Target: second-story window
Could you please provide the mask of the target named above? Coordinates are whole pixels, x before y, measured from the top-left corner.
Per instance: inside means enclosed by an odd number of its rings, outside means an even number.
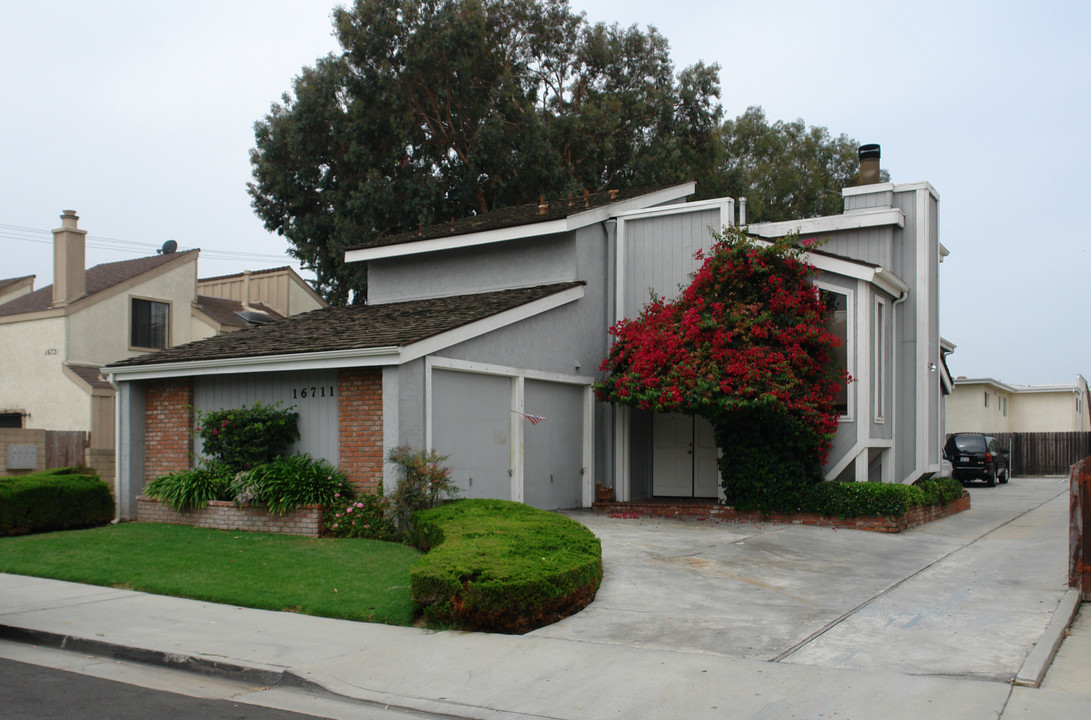
[[[169,303],[133,298],[131,308],[131,332],[130,345],[135,348],[162,349],[168,348],[169,338]]]

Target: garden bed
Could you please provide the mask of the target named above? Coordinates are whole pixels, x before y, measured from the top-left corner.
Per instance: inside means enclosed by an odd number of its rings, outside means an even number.
[[[714,500],[697,500],[653,499],[625,502],[598,502],[593,505],[594,511],[607,515],[625,517],[636,517],[641,516],[757,523],[762,522],[812,525],[890,533],[896,533],[970,509],[970,495],[964,490],[961,497],[945,505],[912,506],[903,514],[895,516],[872,515],[844,518],[813,513],[793,513],[750,511],[737,511],[731,507],[719,504]]]
[[[137,520],[141,522],[156,522],[188,525],[196,527],[224,530],[235,530],[276,533],[314,537],[321,536],[323,508],[317,505],[307,505],[276,516],[263,507],[239,506],[229,501],[210,501],[205,508],[180,512],[154,499],[142,496],[137,499]]]

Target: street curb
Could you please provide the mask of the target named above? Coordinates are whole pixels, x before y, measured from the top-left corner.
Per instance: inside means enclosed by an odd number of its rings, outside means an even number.
[[[467,718],[466,711],[477,713],[471,716],[480,720],[526,720],[526,714],[475,706],[465,706],[420,698],[411,699],[380,692],[371,692],[355,687],[356,694],[341,692],[309,679],[288,668],[269,666],[235,664],[216,659],[138,648],[64,634],[0,624],[0,640],[96,656],[186,672],[264,687],[288,688],[318,693],[350,703],[408,712],[427,713],[435,717]],[[462,714],[454,714],[455,709],[461,710]]]
[[[245,666],[213,659],[126,646],[107,642],[40,630],[35,630],[0,624],[0,639],[56,649],[88,654],[190,672],[269,687],[285,684],[297,687],[308,681],[297,678],[295,682],[284,683],[286,670],[273,667]],[[310,683],[317,688],[318,684]]]
[[[1053,615],[1042,637],[1033,648],[1013,682],[1015,686],[1035,688],[1039,687],[1063,640],[1080,607],[1081,598],[1079,590],[1070,588],[1063,597]]]

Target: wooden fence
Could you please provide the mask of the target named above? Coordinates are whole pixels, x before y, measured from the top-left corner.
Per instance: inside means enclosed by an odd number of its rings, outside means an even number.
[[[86,465],[86,450],[88,446],[88,433],[81,431],[47,431],[45,439],[46,468],[54,468]]]
[[[1091,456],[1091,432],[1044,432],[1042,433],[991,433],[1006,447],[1011,447],[1012,476],[1068,475],[1072,465],[1086,457]]]

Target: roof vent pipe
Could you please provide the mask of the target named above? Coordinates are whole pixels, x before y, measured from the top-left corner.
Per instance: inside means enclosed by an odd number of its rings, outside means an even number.
[[[880,162],[881,150],[879,144],[867,144],[859,146],[859,159],[860,165],[858,185],[866,185],[875,184],[880,182]]]

